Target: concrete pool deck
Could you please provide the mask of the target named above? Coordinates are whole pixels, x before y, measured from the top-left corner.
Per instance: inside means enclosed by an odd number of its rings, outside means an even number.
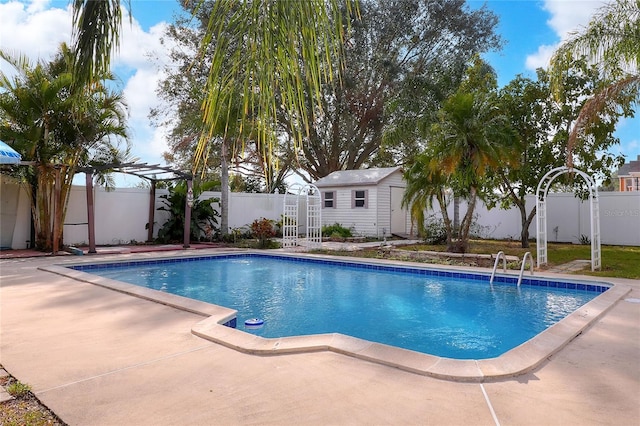
[[[258,356],[242,353],[195,336],[190,329],[204,317],[167,306],[42,271],[37,268],[75,261],[66,257],[0,260],[1,287],[0,292],[0,364],[19,380],[30,385],[40,400],[69,424],[276,424],[637,424],[640,413],[640,303],[640,283],[630,280],[604,279],[630,288],[631,292],[568,345],[530,373],[484,384],[443,381],[332,352],[319,352],[273,356]],[[139,259],[146,254],[130,254],[91,258],[96,260]]]

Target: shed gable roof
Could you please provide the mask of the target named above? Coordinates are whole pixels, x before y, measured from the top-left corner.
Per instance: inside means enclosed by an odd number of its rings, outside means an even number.
[[[376,185],[382,181],[382,180],[401,169],[398,165],[396,167],[353,170],[336,171],[314,182],[317,187],[350,186]]]

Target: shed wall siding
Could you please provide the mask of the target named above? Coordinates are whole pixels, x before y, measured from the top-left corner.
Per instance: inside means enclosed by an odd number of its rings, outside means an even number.
[[[383,181],[378,185],[378,202],[377,204],[378,224],[375,236],[382,237],[386,232],[386,236],[390,234],[391,220],[391,208],[390,199],[391,197],[389,184]]]
[[[356,235],[383,237],[383,228],[389,236],[391,229],[391,186],[404,188],[406,185],[399,171],[383,179],[376,185],[323,187],[319,189],[323,192],[331,191],[335,193],[336,208],[322,208],[322,219],[323,225],[331,225],[338,223],[347,228],[351,228]],[[368,190],[368,208],[352,208],[352,192],[356,190]],[[410,217],[406,214],[406,233],[411,229]]]
[[[325,187],[320,190],[323,192],[330,191],[334,191],[336,195],[336,208],[322,208],[322,220],[323,226],[330,225],[337,223],[346,228],[351,228],[355,235],[376,235],[376,230],[377,216],[375,207],[377,202],[377,191],[375,186],[363,186],[355,187]],[[368,191],[368,208],[352,208],[352,190],[364,190]]]
[[[402,187],[406,187],[406,184],[402,177],[402,175],[400,172],[396,172],[387,177],[380,182],[381,185],[393,186]]]
[[[378,225],[375,236],[382,237],[385,235],[390,236],[391,232],[391,187],[407,187],[400,172],[395,172],[378,183],[378,203],[377,207],[378,211]]]

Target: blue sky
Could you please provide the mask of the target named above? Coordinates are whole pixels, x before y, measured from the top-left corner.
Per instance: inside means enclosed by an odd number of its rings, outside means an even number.
[[[174,13],[181,11],[177,0],[132,0],[133,23],[129,25],[128,12],[125,18],[120,51],[114,58],[114,70],[120,76],[122,88],[130,110],[129,124],[131,128],[134,155],[151,164],[163,163],[161,153],[167,150],[163,129],[156,129],[151,126],[147,117],[150,109],[158,103],[155,91],[158,80],[161,76],[161,65],[166,63],[165,51],[158,42],[168,21],[172,22]],[[535,79],[534,70],[538,67],[545,67],[554,48],[571,31],[586,25],[593,13],[605,1],[579,0],[490,0],[485,4],[499,16],[498,32],[506,42],[502,51],[487,54],[485,57],[497,71],[500,86],[505,85],[519,73]],[[71,15],[67,0],[0,0],[0,47],[5,50],[22,52],[34,60],[38,58],[49,59],[61,41],[70,41],[71,27]],[[627,161],[634,160],[640,153],[640,114],[632,120],[625,120],[619,124],[616,135],[621,139],[621,144],[612,151],[626,155]],[[486,2],[469,0],[469,5],[473,8],[481,7]],[[3,71],[8,72],[6,63],[0,63]]]

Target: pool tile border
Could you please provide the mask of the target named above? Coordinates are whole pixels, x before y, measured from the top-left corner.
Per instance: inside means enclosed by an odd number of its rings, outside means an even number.
[[[258,253],[249,251],[249,252],[223,254],[219,255],[209,255],[164,259],[135,260],[120,262],[111,262],[71,265],[67,267],[80,271],[89,271],[116,267],[141,266],[158,264],[191,262],[214,259],[253,257],[257,256],[275,259],[285,259],[292,262],[328,264],[359,269],[365,269],[407,273],[417,273],[422,275],[464,279],[478,281],[490,281],[490,273],[446,271],[435,269],[432,265],[424,266],[419,264],[408,266],[395,266],[387,264],[370,263],[365,260],[354,261],[336,260],[335,258],[327,259],[299,255],[271,254]],[[526,277],[522,277],[521,285],[546,287],[602,293],[608,290],[611,286],[603,282],[586,283],[570,280],[554,280]],[[518,276],[508,276],[496,274],[494,278],[494,283],[509,284],[517,284]]]
[[[201,258],[266,255],[262,252],[249,251],[203,255],[164,253],[159,257],[144,260],[102,261],[77,262],[41,267],[39,269],[141,298],[207,317],[192,327],[193,334],[209,341],[246,353],[264,356],[323,351],[329,351],[419,374],[446,380],[469,382],[489,382],[517,376],[534,370],[585,330],[632,290],[628,287],[585,278],[573,279],[538,276],[522,279],[522,285],[536,285],[556,287],[556,283],[566,284],[570,289],[595,291],[601,294],[556,324],[519,346],[496,358],[477,360],[459,360],[439,357],[368,341],[336,333],[279,338],[263,338],[232,327],[237,312],[231,309],[101,277],[85,272],[97,268],[118,265],[195,261]],[[427,275],[470,278],[488,282],[491,274],[472,268],[458,268],[454,272],[435,265],[423,265],[407,262],[340,257],[323,255],[277,253],[266,256],[305,262],[339,263],[345,266],[372,269],[390,269],[400,271],[419,271]],[[517,284],[517,276],[497,275],[494,282]]]

